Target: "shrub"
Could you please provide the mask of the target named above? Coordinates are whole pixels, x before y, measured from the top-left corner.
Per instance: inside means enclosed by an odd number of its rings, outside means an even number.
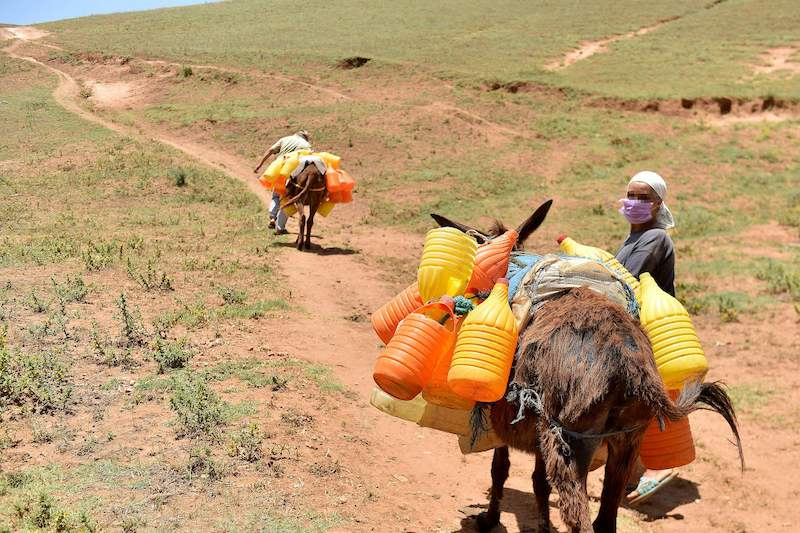
[[[246,292],[237,290],[232,288],[221,285],[217,287],[217,291],[220,296],[223,300],[226,305],[231,305],[244,304],[246,297]]]
[[[73,390],[68,374],[68,366],[55,352],[47,352],[28,354],[13,350],[2,344],[0,348],[0,405],[29,405],[35,413],[44,413],[67,409]]]
[[[191,77],[193,74],[193,70],[191,66],[183,66],[179,71],[179,76],[185,78]]]
[[[190,458],[186,468],[186,480],[191,481],[197,478],[204,478],[213,481],[217,481],[221,479],[225,476],[225,466],[214,460],[211,451],[208,447],[195,448],[190,453]]]
[[[189,175],[188,171],[182,167],[170,169],[170,176],[175,186],[180,187],[185,187],[187,184],[187,179]]]
[[[145,330],[138,310],[132,311],[128,308],[127,298],[122,292],[116,302],[118,313],[118,318],[121,324],[121,339],[124,346],[143,346],[145,343]]]
[[[776,294],[786,293],[795,301],[800,301],[800,269],[790,265],[786,265],[777,261],[771,260],[757,274],[757,278],[766,282],[771,293]]]
[[[170,407],[176,413],[177,421],[176,431],[179,437],[197,437],[216,438],[218,429],[223,422],[223,414],[224,404],[216,393],[210,389],[202,377],[186,374],[173,378],[173,391],[170,401]]]
[[[127,273],[130,278],[146,291],[151,291],[155,290],[164,291],[173,291],[172,280],[163,272],[157,272],[154,259],[149,259],[143,273],[133,263],[129,257],[127,264]]]
[[[68,275],[62,283],[57,282],[54,276],[51,280],[56,296],[64,303],[80,302],[84,302],[89,290],[81,276],[72,277]]]
[[[89,242],[85,248],[80,253],[81,258],[87,271],[94,271],[103,269],[109,267],[121,257],[122,253],[122,247],[113,241],[111,242]]]
[[[194,354],[191,350],[187,349],[187,343],[185,339],[177,341],[168,341],[157,336],[154,342],[155,346],[153,357],[158,365],[158,373],[163,373],[170,369],[179,369],[185,367]]]
[[[248,462],[254,462],[260,460],[263,456],[263,451],[261,447],[264,436],[257,423],[252,422],[230,436],[228,446],[228,455]]]

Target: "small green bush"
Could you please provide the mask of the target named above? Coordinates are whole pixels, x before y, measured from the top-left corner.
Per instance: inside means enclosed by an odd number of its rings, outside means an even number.
[[[67,275],[64,281],[60,283],[53,276],[51,279],[55,294],[59,299],[65,303],[80,302],[85,302],[85,299],[89,292],[89,288],[85,283],[82,277],[78,276],[72,277]]]
[[[129,347],[145,345],[145,340],[146,332],[138,310],[131,310],[128,305],[126,294],[121,293],[116,302],[118,313],[117,317],[121,325],[121,339],[123,346]]]
[[[155,337],[154,346],[153,357],[158,365],[158,373],[160,374],[172,369],[178,369],[185,368],[189,361],[194,355],[193,351],[187,348],[187,342],[185,338],[177,341],[168,341],[159,337]]]
[[[146,291],[173,291],[172,280],[167,276],[165,272],[157,272],[155,265],[155,260],[151,258],[147,262],[144,270],[134,265],[130,258],[128,258],[127,265],[127,273],[130,278]]]
[[[221,285],[217,287],[217,291],[220,296],[223,300],[226,305],[239,305],[244,303],[246,299],[246,292],[238,290],[225,286]]]
[[[188,183],[189,172],[183,167],[178,167],[170,170],[170,176],[173,182],[176,187],[185,187]]]
[[[202,437],[216,439],[218,435],[218,428],[223,423],[224,417],[223,413],[225,405],[214,391],[210,389],[202,377],[189,374],[183,374],[174,378],[172,385],[173,392],[170,399],[170,407],[175,412],[177,419],[176,431],[179,437]]]
[[[13,350],[2,344],[0,348],[0,405],[27,405],[36,413],[44,413],[67,410],[73,393],[73,386],[69,379],[68,365],[55,353],[49,351],[31,354]]]
[[[261,459],[263,456],[262,444],[264,439],[264,434],[260,429],[257,423],[251,422],[246,426],[237,431],[230,436],[228,444],[228,455],[248,462],[255,462]]]

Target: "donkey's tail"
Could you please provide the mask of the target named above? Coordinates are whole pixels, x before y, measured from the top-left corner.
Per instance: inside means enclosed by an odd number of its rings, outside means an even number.
[[[672,402],[666,394],[663,395],[663,400],[658,407],[656,416],[661,419],[665,418],[672,421],[676,421],[697,410],[707,410],[717,413],[725,419],[734,436],[739,455],[742,471],[745,466],[743,452],[736,414],[730,397],[727,393],[722,382],[701,383],[695,382],[685,386],[676,402]]]
[[[299,193],[290,199],[286,199],[281,202],[281,208],[285,208],[287,206],[291,205],[299,199],[303,198],[308,191],[310,187],[310,180],[306,180],[304,187]]]

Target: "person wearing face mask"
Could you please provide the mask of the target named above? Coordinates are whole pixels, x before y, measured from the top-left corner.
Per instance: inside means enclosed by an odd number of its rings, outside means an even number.
[[[662,290],[674,296],[675,255],[673,242],[667,231],[675,226],[673,216],[664,202],[667,191],[667,184],[660,175],[651,171],[642,171],[631,177],[627,187],[627,198],[620,200],[623,204],[619,212],[630,222],[630,233],[616,255],[617,260],[637,278],[644,272],[649,272]],[[677,476],[677,471],[673,469],[658,471],[648,470],[638,461],[635,471],[639,475],[637,487],[629,493],[627,497],[629,504],[638,504],[647,499]],[[636,475],[632,479],[636,483]]]
[[[630,179],[627,189],[627,198],[621,200],[623,205],[620,211],[630,224],[630,233],[623,245],[616,255],[617,260],[621,263],[637,278],[644,272],[649,272],[662,290],[674,296],[674,279],[675,257],[673,243],[667,231],[675,226],[673,216],[664,202],[667,191],[667,185],[661,176],[651,171],[641,171]]]

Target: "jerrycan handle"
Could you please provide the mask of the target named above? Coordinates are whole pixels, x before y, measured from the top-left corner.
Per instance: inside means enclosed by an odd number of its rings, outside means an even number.
[[[446,296],[442,296],[439,301],[430,303],[419,308],[414,312],[427,315],[426,311],[436,309],[445,313],[445,316],[443,320],[437,320],[443,326],[449,323],[449,327],[450,331],[454,332],[456,328],[455,303],[452,297]]]

